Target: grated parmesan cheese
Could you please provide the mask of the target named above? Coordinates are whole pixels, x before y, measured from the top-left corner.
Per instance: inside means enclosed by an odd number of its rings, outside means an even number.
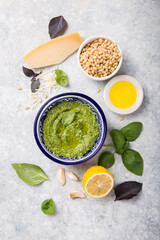
[[[22,104],[20,103],[18,103],[16,108],[16,112],[20,111],[22,108]]]
[[[55,74],[55,69],[53,70],[54,69],[42,73],[35,77],[40,80],[40,86],[38,90],[34,93],[30,92],[29,99],[30,103],[29,106],[31,109],[32,110],[36,108],[38,104],[40,104],[42,102],[42,98],[47,98],[47,96],[51,94],[53,88],[54,89],[56,93],[60,88],[60,87],[57,83],[55,79],[56,75]],[[16,111],[20,111],[22,108],[22,104],[19,103],[17,106],[17,107]]]

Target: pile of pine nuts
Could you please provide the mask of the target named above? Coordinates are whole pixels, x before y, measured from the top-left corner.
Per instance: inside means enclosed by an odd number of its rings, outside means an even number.
[[[108,39],[106,39],[98,38],[92,42],[88,43],[82,50],[80,54],[80,63],[85,72],[94,77],[98,77],[99,78],[107,76],[114,72],[118,66],[121,56],[121,54],[117,46],[117,44]]]

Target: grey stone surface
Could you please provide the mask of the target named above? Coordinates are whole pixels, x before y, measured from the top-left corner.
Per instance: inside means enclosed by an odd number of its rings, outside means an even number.
[[[104,240],[108,239],[117,240],[148,240],[158,240],[160,232],[159,202],[160,162],[159,138],[160,134],[159,122],[160,112],[160,86],[159,81],[160,77],[159,64],[160,56],[159,52],[160,46],[158,37],[160,36],[160,2],[148,0],[133,1],[117,0],[110,1],[106,0],[93,1],[89,0],[84,1],[64,0],[55,1],[51,0],[32,1],[26,0],[0,0],[0,25],[1,31],[0,42],[0,92],[1,96],[0,119],[1,136],[0,141],[1,154],[0,177],[0,239],[5,240],[84,240]],[[143,86],[145,97],[141,107],[137,112],[125,117],[124,121],[119,121],[119,116],[111,112],[105,105],[103,98],[103,90],[106,83],[93,81],[84,76],[79,69],[76,60],[76,53],[67,59],[61,66],[68,74],[70,83],[69,87],[60,89],[59,93],[63,92],[74,91],[85,93],[96,100],[104,110],[108,123],[109,130],[113,128],[119,128],[132,121],[141,121],[144,126],[142,134],[131,146],[140,152],[144,160],[144,173],[142,177],[136,176],[126,170],[123,165],[119,156],[116,156],[116,163],[110,170],[115,179],[115,184],[130,180],[135,180],[143,182],[143,191],[136,197],[129,201],[114,202],[114,191],[108,197],[98,200],[89,198],[83,199],[70,200],[69,193],[74,190],[82,189],[81,182],[77,183],[68,180],[64,187],[59,186],[55,176],[59,165],[46,158],[39,150],[34,140],[33,133],[33,124],[38,108],[34,111],[25,111],[15,112],[16,105],[20,99],[27,96],[29,89],[29,81],[23,74],[21,68],[23,62],[21,57],[34,47],[43,42],[49,40],[47,27],[50,19],[58,15],[63,15],[68,22],[69,26],[66,33],[78,31],[84,39],[95,34],[103,34],[112,38],[119,43],[124,55],[124,59],[122,67],[118,74],[126,74],[135,77]],[[34,187],[26,185],[17,176],[10,164],[15,162],[23,162],[37,164],[46,172],[50,179],[42,184]],[[41,204],[44,199],[52,197],[55,201],[56,209],[54,216],[45,216],[40,209]],[[64,168],[73,170],[76,174],[82,178],[84,172],[91,166],[97,164],[97,157],[83,164]],[[22,86],[22,92],[17,91],[18,85]],[[97,87],[101,89],[100,93],[96,94]],[[110,143],[109,135],[105,143]]]

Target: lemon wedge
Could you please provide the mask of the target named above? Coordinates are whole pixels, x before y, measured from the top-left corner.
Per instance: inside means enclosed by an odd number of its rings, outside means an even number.
[[[100,198],[104,197],[109,194],[109,193],[112,189],[114,184],[114,180],[113,177],[109,171],[103,167],[99,166],[94,166],[90,168],[84,173],[82,181],[84,191],[85,191],[88,196],[95,198]]]

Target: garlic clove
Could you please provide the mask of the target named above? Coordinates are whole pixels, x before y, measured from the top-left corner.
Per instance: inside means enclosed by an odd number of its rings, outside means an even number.
[[[84,193],[80,191],[75,191],[70,193],[70,197],[71,199],[78,198],[85,198],[86,197]]]
[[[64,168],[59,168],[57,174],[57,180],[59,184],[63,186],[64,185],[66,181],[65,176],[65,172]]]
[[[79,181],[80,180],[73,172],[69,171],[67,171],[66,175],[71,179],[75,181]]]

